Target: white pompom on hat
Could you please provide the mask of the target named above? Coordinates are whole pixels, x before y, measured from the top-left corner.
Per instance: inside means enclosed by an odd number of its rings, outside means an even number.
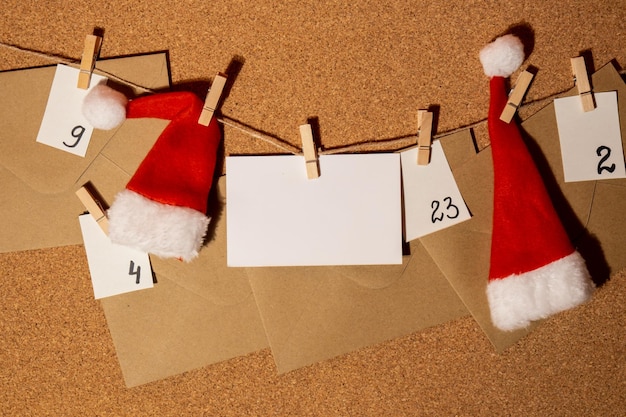
[[[521,65],[525,58],[524,49],[524,45],[518,37],[511,34],[507,34],[498,38],[491,43],[487,45],[480,51],[479,58],[484,70],[485,74],[490,77],[496,76],[505,77],[511,76]]]
[[[87,120],[94,128],[104,130],[110,130],[122,124],[126,118],[126,108],[128,101],[125,95],[103,84],[98,84],[92,88],[86,97],[84,98],[82,110],[83,114]]]

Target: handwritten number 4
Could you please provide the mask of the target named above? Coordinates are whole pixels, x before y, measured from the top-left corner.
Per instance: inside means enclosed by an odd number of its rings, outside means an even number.
[[[604,145],[597,148],[596,152],[597,156],[602,156],[598,164],[597,169],[598,174],[602,174],[604,170],[608,171],[609,173],[613,173],[616,168],[616,166],[614,163],[609,166],[603,166],[602,164],[610,157],[611,153],[611,149]]]
[[[135,283],[138,284],[140,283],[140,279],[141,267],[139,264],[135,270],[135,262],[131,260],[130,263],[129,271],[129,275],[136,275],[136,279]]]
[[[432,201],[431,206],[433,210],[431,217],[431,222],[435,223],[438,221],[443,221],[444,216],[450,219],[453,219],[459,216],[459,210],[457,206],[452,203],[452,197],[446,197],[442,200],[447,203],[445,210],[446,214],[442,213],[437,217],[437,213],[440,207],[441,203],[437,200]]]

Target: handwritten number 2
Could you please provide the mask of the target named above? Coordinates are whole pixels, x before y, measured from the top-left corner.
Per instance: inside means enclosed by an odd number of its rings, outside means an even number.
[[[66,146],[70,148],[72,148],[76,147],[82,138],[83,135],[85,131],[84,127],[80,125],[78,125],[73,128],[71,132],[72,137],[76,139],[74,143],[73,144],[69,144],[64,141],[62,143]]]
[[[602,174],[604,170],[608,171],[609,173],[613,173],[616,167],[614,163],[609,166],[603,166],[602,164],[610,157],[611,153],[611,149],[604,145],[597,148],[596,152],[597,156],[602,156],[598,164],[597,170],[598,174]]]
[[[450,219],[453,219],[459,216],[459,210],[456,205],[452,204],[452,197],[446,197],[442,200],[447,203],[445,210],[445,214],[442,212],[437,215],[441,204],[438,200],[433,200],[431,204],[433,211],[431,215],[431,222],[435,223],[438,221],[443,221],[444,216]]]
[[[130,263],[129,271],[129,275],[136,275],[136,279],[135,283],[138,284],[140,283],[140,280],[141,266],[137,265],[137,267],[135,270],[135,266],[134,261],[131,260]]]

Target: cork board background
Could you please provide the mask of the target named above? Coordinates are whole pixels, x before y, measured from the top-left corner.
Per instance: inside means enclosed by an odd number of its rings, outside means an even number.
[[[438,134],[473,125],[479,144],[486,145],[485,126],[489,89],[476,55],[484,44],[514,25],[528,37],[531,53],[528,62],[539,70],[526,101],[537,101],[521,110],[522,119],[546,104],[550,97],[573,86],[569,58],[585,52],[596,69],[613,59],[618,65],[626,63],[626,2],[613,0],[560,2],[518,1],[449,3],[416,1],[358,2],[181,1],[123,2],[45,1],[40,3],[6,0],[0,12],[0,42],[15,47],[0,46],[0,70],[46,65],[56,62],[34,52],[79,60],[85,35],[98,27],[105,31],[101,58],[166,50],[170,58],[172,82],[180,88],[188,87],[203,95],[214,73],[236,67],[236,80],[221,108],[224,115],[299,148],[298,126],[311,117],[318,118],[320,143],[326,151],[358,144],[362,150],[399,149],[397,140],[414,141],[416,109],[436,105]],[[497,355],[475,322],[469,317],[280,376],[276,374],[269,349],[132,389],[125,388],[101,306],[93,298],[83,246],[68,247],[0,255],[0,415],[135,415],[322,415],[428,415],[621,416],[626,408],[626,271],[616,272],[589,304],[551,319],[501,355]],[[281,149],[228,126],[225,130],[226,154],[280,153]]]

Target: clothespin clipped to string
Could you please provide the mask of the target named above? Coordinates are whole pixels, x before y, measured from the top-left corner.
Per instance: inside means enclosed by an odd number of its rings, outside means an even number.
[[[100,52],[102,41],[102,37],[95,35],[87,35],[85,39],[84,48],[81,60],[80,70],[77,85],[78,88],[87,90],[89,88],[91,77],[94,70],[97,58]]]
[[[578,93],[581,100],[583,111],[586,112],[594,110],[596,107],[595,101],[585,63],[584,57],[580,56],[579,57],[571,58],[571,65],[575,83],[578,89]]]
[[[219,104],[227,79],[227,75],[219,72],[215,77],[206,97],[203,109],[199,118],[198,123],[204,126],[208,126]]]
[[[87,210],[94,219],[106,235],[108,236],[109,224],[105,209],[103,205],[95,195],[95,192],[89,187],[89,183],[84,185],[76,191],[76,194]]]
[[[506,105],[500,116],[500,120],[510,123],[518,109],[529,87],[534,76],[534,74],[526,70],[525,69],[518,77],[515,85],[510,94]]]
[[[432,137],[433,113],[426,110],[418,110],[417,120],[418,138],[417,165],[428,165],[430,161]]]
[[[319,165],[317,149],[314,142],[312,128],[311,124],[304,124],[299,127],[307,174],[308,179],[314,179],[319,177],[320,175]]]

